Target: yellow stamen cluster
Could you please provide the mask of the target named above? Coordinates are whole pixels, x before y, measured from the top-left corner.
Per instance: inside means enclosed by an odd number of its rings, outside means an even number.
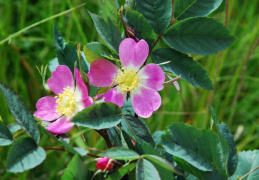
[[[68,88],[64,88],[64,90],[62,94],[57,94],[59,95],[54,97],[59,99],[56,100],[57,105],[58,104],[56,108],[56,112],[60,114],[61,115],[69,116],[72,115],[75,109],[75,104],[76,104],[75,100],[75,96],[73,90],[72,92],[70,87],[66,87]]]
[[[125,91],[133,91],[139,87],[140,85],[139,83],[140,79],[138,77],[137,71],[134,69],[133,69],[125,68],[125,67],[121,69],[123,70],[119,70],[116,79],[117,84],[118,82],[118,86],[124,94]]]

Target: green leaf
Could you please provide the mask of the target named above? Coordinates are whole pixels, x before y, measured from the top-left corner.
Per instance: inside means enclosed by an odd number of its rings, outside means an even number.
[[[203,17],[199,17],[197,18],[190,18],[179,22],[174,25],[167,30],[164,35],[163,39],[167,44],[169,46],[174,49],[183,53],[197,54],[202,55],[207,55],[214,54],[229,47],[236,39],[229,31],[226,27],[211,18]]]
[[[166,151],[174,156],[174,159],[181,168],[198,177],[198,178],[207,177],[220,177],[224,179],[226,175],[227,170],[224,163],[224,155],[223,148],[218,137],[213,131],[204,129],[203,130],[199,130],[192,126],[181,123],[175,123],[169,127],[169,132],[162,136],[162,145]]]
[[[112,103],[98,103],[100,104],[95,104],[86,108],[78,113],[72,118],[71,122],[81,126],[99,130],[100,129],[104,129],[113,127],[120,123],[122,119],[121,110],[118,106]]]
[[[181,172],[178,172],[175,166],[169,162],[162,158],[158,156],[152,155],[147,155],[147,154],[142,157],[144,157],[152,162],[161,166],[166,169],[175,173],[179,174]]]
[[[174,7],[174,15],[175,19],[177,19],[187,11],[197,0],[175,0]]]
[[[59,64],[68,66],[73,73],[74,71],[74,67],[76,60],[77,62],[77,66],[79,69],[79,60],[76,47],[73,45],[69,43],[70,44],[67,44],[61,34],[55,26],[53,26],[53,30],[54,42],[56,49],[57,56]],[[83,58],[82,59],[82,67],[83,71],[88,72],[89,70],[87,64]]]
[[[2,91],[7,102],[9,109],[13,115],[15,119],[28,134],[38,143],[39,143],[40,138],[40,134],[38,129],[37,124],[33,116],[21,99],[12,91],[8,88],[2,84],[0,82],[0,88]]]
[[[110,19],[108,19],[108,22],[105,22],[104,19],[103,19],[95,14],[94,14],[89,11],[88,11],[90,15],[94,22],[95,27],[100,36],[103,40],[114,52],[118,53],[119,46],[122,40],[119,32],[115,25],[112,23]]]
[[[144,15],[144,16],[149,22],[153,28],[156,34],[161,34],[166,30],[170,23],[172,15],[172,1],[170,0],[151,0],[153,1],[147,0],[136,0],[136,7],[139,12]]]
[[[151,164],[148,160],[141,158],[140,158],[137,163],[136,170],[136,179],[139,180],[159,180],[161,179],[157,170],[152,163]]]
[[[228,173],[229,176],[233,175],[236,170],[236,169],[238,162],[237,151],[235,143],[234,138],[231,132],[225,123],[223,123],[219,124],[215,113],[213,108],[211,107],[209,108],[212,115],[213,120],[215,124],[220,141],[221,141],[225,156],[228,158],[224,161],[226,161]],[[227,144],[227,148],[224,148],[225,141]]]
[[[208,90],[212,90],[213,86],[212,82],[209,77],[208,74],[201,64],[194,60],[190,57],[186,55],[172,49],[166,48],[162,48],[155,50],[152,54],[152,56],[156,63],[162,63],[169,62],[166,64],[161,65],[162,69],[165,71],[169,72],[177,76],[181,75],[181,78],[187,81],[191,84],[196,87],[200,87],[204,88]]]
[[[125,148],[117,147],[113,147],[115,148],[111,148],[102,153],[101,155],[107,157],[118,160],[133,160],[138,158],[139,156],[135,151]]]
[[[77,153],[69,163],[64,173],[61,178],[63,180],[69,180],[71,179],[76,180],[87,179],[87,169],[85,165]]]
[[[98,42],[91,42],[87,44],[86,44],[83,49],[84,53],[87,58],[87,60],[90,64],[95,60],[99,59],[103,57],[101,53],[105,53],[110,54],[108,53],[112,54],[111,53],[107,47],[103,45]]]
[[[13,140],[13,138],[12,134],[8,128],[8,127],[5,126],[2,122],[1,120],[0,122],[0,146],[6,146],[12,144]]]
[[[120,146],[121,148],[122,144],[120,134],[120,130],[119,132],[118,128],[114,127],[107,129],[107,131],[109,138],[111,142],[111,144],[115,145],[116,146]]]
[[[16,123],[9,124],[7,127],[8,127],[11,133],[14,133],[20,130],[21,129],[21,125],[20,127],[19,123],[16,122]]]
[[[47,136],[55,141],[55,143],[59,144],[60,143],[61,143],[54,135],[47,130],[45,129],[46,128],[41,125],[39,125],[39,127],[40,131],[46,134]]]
[[[115,172],[108,176],[109,177],[105,179],[108,180],[116,180],[120,179],[125,175],[133,170],[136,166],[135,162],[134,164],[126,164],[122,167],[120,168],[116,171]]]
[[[137,11],[136,11],[129,9],[130,10],[126,11],[126,16],[127,20],[131,23],[126,23],[130,26],[131,24],[135,27],[132,27],[135,31],[137,38],[142,39],[144,39],[149,44],[149,48],[152,48],[154,44],[156,36],[155,35],[154,30],[145,17]]]
[[[200,16],[205,16],[209,14],[215,10],[219,7],[223,0],[184,0],[186,1],[180,0],[175,0],[175,18],[177,18],[181,20],[186,18]]]
[[[107,23],[109,22],[109,18],[111,23],[112,22],[116,27],[117,25],[117,14],[118,16],[117,9],[117,0],[103,0],[101,4],[101,7],[100,16],[103,17],[104,21]]]
[[[133,116],[129,115],[124,115],[124,119],[122,121],[122,129],[133,138],[134,141],[141,142],[145,142],[150,143],[153,145],[155,145],[155,143],[149,130],[147,126],[139,119]]]
[[[250,172],[250,174],[242,180],[254,180],[259,179],[259,170],[257,170],[254,169],[259,168],[259,150],[255,150],[253,151],[243,151],[239,153],[238,154],[238,163],[237,168],[233,176],[230,177],[229,180],[235,180],[245,175]]]
[[[43,148],[37,146],[36,142],[31,138],[29,137],[21,137],[14,143],[10,150],[8,154],[6,167],[7,171],[15,173],[18,172],[22,172],[35,167],[42,163],[46,156],[46,154]]]

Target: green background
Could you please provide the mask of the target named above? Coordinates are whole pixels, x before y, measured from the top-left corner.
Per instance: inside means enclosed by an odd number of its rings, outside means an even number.
[[[183,80],[178,80],[181,89],[179,94],[171,84],[166,84],[164,89],[160,93],[162,97],[162,104],[158,111],[154,112],[153,116],[146,121],[150,128],[152,133],[157,130],[163,130],[173,122],[184,122],[200,128],[210,128],[211,118],[208,108],[209,104],[213,106],[219,120],[225,122],[235,136],[238,151],[245,150],[251,150],[259,147],[258,134],[256,128],[259,122],[259,110],[258,106],[259,100],[259,48],[257,47],[250,53],[253,45],[259,37],[259,1],[249,1],[237,0],[228,2],[228,29],[239,38],[232,46],[220,53],[209,56],[192,56],[195,60],[199,61],[206,69],[214,84],[214,90],[210,91],[200,88],[196,88]],[[47,95],[42,86],[41,78],[35,66],[47,65],[49,61],[56,57],[52,29],[54,24],[60,31],[67,42],[83,45],[93,41],[101,41],[94,27],[87,10],[99,14],[102,1],[92,0],[63,0],[50,1],[38,0],[16,0],[10,1],[0,0],[0,41],[9,35],[39,21],[86,2],[86,5],[70,13],[51,20],[30,29],[7,43],[0,45],[0,81],[16,92],[24,101],[32,112],[36,111],[35,104],[40,97]],[[61,176],[68,163],[71,159],[72,155],[66,152],[56,151],[47,151],[47,157],[44,163],[37,167],[32,171],[27,171],[21,174],[5,173],[5,167],[8,147],[0,147],[0,179],[7,179],[11,177],[21,179],[54,179]],[[88,129],[82,128],[86,141],[82,140],[80,131],[74,127],[69,133],[72,145],[84,148],[89,147],[101,149],[106,148],[105,143],[95,131]],[[0,93],[0,113],[2,120],[6,125],[15,121],[8,109],[4,97]],[[225,0],[218,10],[209,15],[220,23],[225,24],[226,18]],[[39,146],[48,147],[62,147],[43,134]],[[165,46],[161,39],[156,47]],[[85,161],[89,161],[93,158],[86,158]],[[241,75],[245,69],[245,76]],[[49,70],[46,77],[50,77]],[[94,154],[99,152],[90,151]]]

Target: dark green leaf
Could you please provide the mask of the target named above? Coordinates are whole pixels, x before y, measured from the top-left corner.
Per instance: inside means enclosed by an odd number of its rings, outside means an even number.
[[[8,172],[22,172],[35,167],[39,165],[45,159],[46,155],[46,154],[43,148],[37,146],[36,142],[32,139],[29,137],[21,137],[14,143],[10,150],[8,154],[6,167]]]
[[[7,127],[8,127],[11,133],[14,133],[20,130],[21,129],[21,125],[20,127],[19,123],[16,122],[16,123],[9,124]]]
[[[147,0],[136,0],[136,7],[139,12],[144,15],[144,16],[149,22],[153,28],[156,34],[161,34],[166,30],[170,23],[172,15],[172,1],[170,0],[151,0],[153,1]]]
[[[153,144],[151,145],[155,145],[155,143],[150,132],[148,128],[142,121],[135,117],[130,115],[124,115],[124,119],[122,121],[122,129],[128,133],[132,137],[134,141],[141,142],[147,142]]]
[[[125,175],[133,170],[136,166],[135,162],[134,164],[127,164],[120,168],[116,171],[110,175],[108,177],[106,180],[118,180],[120,179]]]
[[[205,16],[209,14],[215,10],[219,7],[223,0],[189,0],[185,1],[181,0],[175,0],[175,17],[181,20],[186,18],[200,16]]]
[[[196,87],[201,87],[206,89],[211,90],[213,89],[213,85],[206,71],[202,66],[201,64],[194,60],[190,57],[186,55],[172,49],[166,48],[162,48],[155,50],[152,55],[156,63],[160,63],[169,62],[166,64],[161,65],[161,66],[164,70],[173,74],[177,76],[181,75],[181,78],[187,81]]]
[[[168,170],[178,174],[181,172],[177,171],[176,167],[172,164],[164,159],[158,156],[152,155],[146,155],[142,156],[154,163],[159,165]]]
[[[110,19],[109,18],[107,23],[100,17],[95,14],[94,14],[89,11],[88,11],[94,22],[95,27],[100,36],[103,40],[113,51],[118,53],[119,46],[122,40],[119,32],[115,25],[112,23]]]
[[[46,128],[41,125],[39,125],[39,127],[40,131],[44,133],[50,138],[54,140],[57,144],[61,143],[54,135],[47,130],[45,129]]]
[[[137,153],[129,149],[125,148],[118,147],[116,148],[111,148],[102,153],[101,155],[107,157],[118,160],[131,160],[136,159],[140,156]]]
[[[212,177],[212,176],[224,178],[227,170],[225,166],[224,159],[224,152],[219,139],[213,131],[204,129],[203,130],[199,130],[194,127],[181,123],[175,123],[169,127],[169,132],[162,136],[162,145],[168,153],[174,155],[174,159],[181,168],[198,177],[198,178],[207,177]]]
[[[213,108],[211,107],[210,106],[210,111],[216,127],[217,131],[218,135],[219,133],[219,138],[222,144],[223,150],[226,157],[225,162],[227,165],[228,174],[229,176],[233,175],[236,169],[238,161],[237,156],[237,151],[235,143],[234,138],[231,132],[225,123],[223,123],[219,124],[215,113]],[[226,141],[227,145],[227,148],[224,148],[225,144]]]
[[[113,127],[108,129],[107,128],[107,132],[110,140],[113,145],[121,147],[122,145],[121,141],[120,132],[118,129],[119,128]]]
[[[122,108],[122,113],[125,114],[131,115],[134,116],[135,114],[135,112],[132,106],[131,98],[128,98],[125,102]]]
[[[75,122],[74,123],[81,126],[99,130],[100,129],[104,129],[113,127],[120,123],[122,119],[121,110],[118,106],[112,103],[99,103],[88,107],[80,112],[72,118],[71,122]]]
[[[207,55],[214,54],[229,47],[236,39],[229,31],[226,27],[211,18],[203,17],[196,18],[190,18],[179,22],[174,25],[166,31],[162,39],[172,48],[184,53],[196,54],[203,55]]]
[[[21,99],[12,91],[8,88],[2,84],[0,82],[0,88],[2,91],[7,102],[9,109],[13,115],[15,119],[28,134],[38,143],[40,139],[40,134],[38,129],[37,124],[33,116]]]
[[[67,44],[61,34],[55,26],[53,26],[53,30],[54,42],[56,49],[57,56],[59,64],[68,66],[72,72],[74,71],[74,67],[76,60],[77,62],[77,68],[80,65],[76,47],[75,46],[71,44]],[[82,61],[82,67],[83,71],[88,72],[89,70],[86,62],[83,58]]]
[[[177,19],[187,11],[197,0],[175,0],[174,7],[174,15],[175,19]]]
[[[148,42],[150,48],[152,48],[152,47],[154,44],[156,36],[155,35],[154,30],[151,25],[150,25],[145,17],[137,11],[132,10],[128,10],[127,12],[126,10],[126,16],[127,20],[131,23],[128,23],[129,27],[132,23],[133,27],[132,28],[134,29],[136,34],[137,38],[142,39],[143,39]]]
[[[156,131],[152,136],[154,140],[156,145],[162,144],[161,143],[162,141],[161,136],[166,133],[163,131]]]
[[[85,165],[77,153],[69,163],[61,179],[64,180],[69,180],[73,179],[74,180],[78,180],[87,179],[87,169]]]
[[[139,180],[159,180],[161,179],[157,170],[152,163],[151,163],[147,160],[142,158],[138,160],[136,168],[136,179]]]
[[[8,128],[0,121],[0,146],[6,146],[12,144],[13,140],[13,138],[12,134]]]
[[[241,177],[250,172],[252,173],[250,174],[245,178],[242,180],[255,180],[259,179],[259,169],[255,170],[255,169],[259,167],[259,150],[255,150],[253,151],[243,151],[239,153],[238,154],[238,163],[237,168],[233,176],[230,177],[229,180],[235,180]],[[251,172],[252,171],[254,172]]]

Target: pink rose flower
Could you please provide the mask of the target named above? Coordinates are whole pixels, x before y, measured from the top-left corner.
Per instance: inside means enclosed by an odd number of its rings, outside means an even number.
[[[114,165],[112,161],[109,160],[112,160],[106,157],[102,157],[104,158],[101,158],[97,161],[96,166],[97,169],[109,171],[112,170],[112,169]]]
[[[121,62],[122,69],[120,69],[115,65],[109,61],[104,59],[99,59],[95,61],[91,64],[90,69],[88,75],[90,83],[95,86],[102,87],[110,87],[114,81],[114,87],[109,90],[104,96],[104,101],[114,103],[120,107],[122,107],[126,99],[128,91],[130,94],[133,108],[136,114],[143,118],[147,118],[151,116],[153,112],[159,108],[161,104],[161,98],[158,92],[163,89],[163,84],[165,77],[163,70],[157,65],[152,63],[140,68],[146,60],[149,54],[149,46],[145,40],[141,40],[137,42],[130,38],[125,38],[121,43],[119,49],[119,55]]]
[[[52,72],[52,78],[48,79],[47,83],[49,87],[56,95],[55,97],[48,96],[40,98],[36,105],[37,110],[33,115],[45,121],[52,121],[52,123],[48,125],[47,130],[54,134],[62,134],[68,132],[73,126],[75,124],[70,122],[73,116],[83,109],[93,104],[93,99],[88,96],[88,90],[86,86],[81,77],[79,70],[76,67],[74,70],[76,83],[76,87],[75,85],[73,75],[69,68],[64,65],[59,65],[56,70]]]

